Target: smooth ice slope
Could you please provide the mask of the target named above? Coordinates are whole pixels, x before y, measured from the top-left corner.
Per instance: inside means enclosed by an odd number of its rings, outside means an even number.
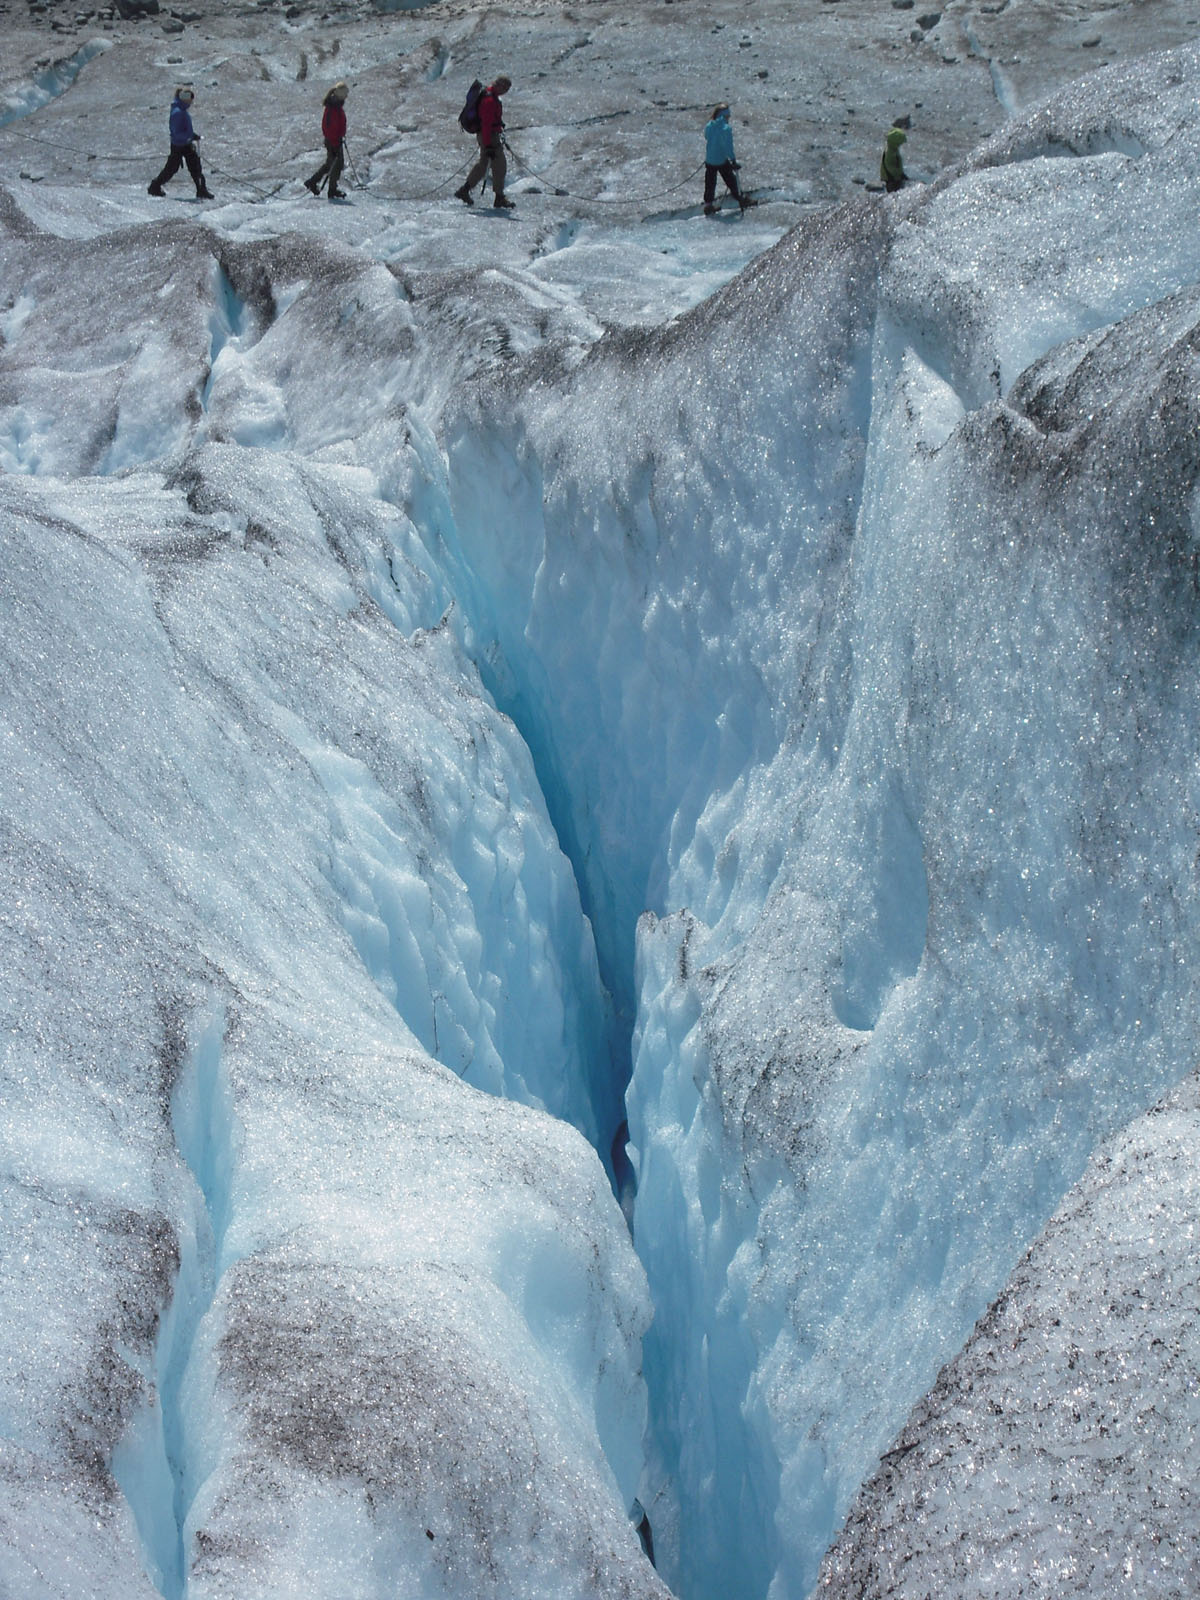
[[[1194,1243],[1200,1115],[1196,1079],[1191,1080],[1099,1150],[962,1352],[945,1368],[856,1502],[847,1525],[823,1564],[818,1594],[852,1600],[937,1596],[1110,1596],[1139,1600],[1194,1593],[1200,1583],[1200,1535],[1192,1506],[1200,1408],[1197,1402],[1198,1286]]]
[[[640,1182],[634,1229],[658,1309],[646,1348],[657,1458],[646,1495],[666,1575],[686,1596],[804,1595],[855,1487],[1103,1137],[1169,1083],[1196,1046],[1197,1007],[1184,953],[1194,942],[1197,739],[1194,514],[1197,475],[1195,153],[1187,132],[1199,74],[1195,51],[1095,78],[1001,136],[929,191],[843,209],[803,228],[670,330],[598,346],[573,375],[506,396],[502,427],[467,413],[450,444],[451,513],[439,546],[474,578],[471,644],[528,735],[626,1011],[637,1010],[630,1122]],[[484,498],[497,483],[514,511],[505,519]],[[629,931],[643,905],[636,966]]]

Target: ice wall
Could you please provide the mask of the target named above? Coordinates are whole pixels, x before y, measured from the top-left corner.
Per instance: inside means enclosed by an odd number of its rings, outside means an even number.
[[[450,443],[448,508],[434,531],[468,615],[463,635],[528,740],[595,924],[602,968],[636,1028],[629,1112],[639,1183],[635,1228],[657,1308],[646,1351],[655,1456],[645,1494],[666,1576],[686,1596],[802,1596],[855,1489],[1103,1137],[1168,1086],[1195,1052],[1198,1015],[1186,955],[1195,937],[1196,737],[1196,159],[1187,134],[1200,63],[1184,51],[1096,77],[1000,136],[930,190],[847,207],[799,230],[712,300],[661,333],[608,340],[569,379],[527,370],[494,414],[465,413]]]
[[[1197,1448],[1197,1277],[1193,1242],[1196,1208],[1197,1084],[1193,1078],[1099,1149],[961,1353],[943,1370],[856,1502],[846,1526],[823,1565],[817,1593],[859,1599],[976,1593],[1007,1596],[1110,1595],[1140,1600],[1194,1592],[1200,1573],[1190,1465]]]
[[[630,1517],[643,1463],[645,1282],[594,1144],[606,1146],[617,1110],[596,952],[524,744],[486,695],[446,620],[455,603],[385,481],[406,437],[400,388],[413,329],[404,291],[385,267],[301,240],[228,248],[191,224],[76,241],[44,235],[7,204],[4,253],[23,289],[6,307],[0,361],[4,628],[0,628],[1,1008],[0,1255],[0,1589],[28,1600],[379,1595],[661,1596]],[[330,330],[357,356],[343,405],[330,406]],[[378,472],[354,457],[350,435],[377,444]]]

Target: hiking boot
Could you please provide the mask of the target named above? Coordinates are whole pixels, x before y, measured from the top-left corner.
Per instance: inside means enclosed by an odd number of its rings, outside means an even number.
[[[715,214],[717,210],[716,204],[706,203],[703,208],[705,216],[710,216]]]
[[[494,197],[493,206],[496,209],[513,209],[514,203],[503,194],[499,194]]]
[[[464,185],[455,191],[455,196],[461,200],[468,206],[473,206],[474,202],[468,188]]]
[[[196,195],[198,199],[214,199],[215,197],[205,183],[196,189]]]
[[[161,198],[165,196],[165,190],[156,180],[148,186],[148,194],[152,196]]]
[[[320,185],[315,178],[310,177],[304,181],[304,185],[314,196],[318,196],[320,192]]]
[[[329,200],[333,201],[346,198],[346,191],[334,188],[330,188],[328,195]]]

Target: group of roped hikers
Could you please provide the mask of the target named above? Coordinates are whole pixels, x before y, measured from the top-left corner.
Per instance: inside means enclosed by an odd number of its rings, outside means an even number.
[[[511,80],[503,74],[485,88],[474,83],[460,123],[475,133],[480,154],[463,184],[454,193],[468,206],[474,205],[471,190],[483,182],[490,168],[494,208],[508,210],[514,203],[505,196],[506,167],[502,97],[512,87]],[[196,147],[200,136],[193,129],[191,112],[195,91],[188,85],[178,86],[169,114],[170,152],[167,163],[149,185],[149,194],[162,197],[165,185],[185,163],[201,200],[215,198],[207,186]],[[739,164],[735,158],[730,105],[719,103],[705,127],[704,213],[711,216],[716,210],[716,183],[719,175],[742,211],[756,202],[741,190],[737,176]],[[324,96],[321,130],[326,152],[324,163],[303,183],[316,196],[325,188],[331,202],[346,197],[339,184],[345,158],[347,83],[339,80]],[[889,194],[903,187],[907,180],[899,148],[907,140],[902,125],[896,123],[888,133],[881,162],[881,180]]]

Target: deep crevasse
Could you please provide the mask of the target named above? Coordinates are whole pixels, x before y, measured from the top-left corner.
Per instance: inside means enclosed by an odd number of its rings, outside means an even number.
[[[31,1595],[143,1596],[139,1532],[166,1587],[217,1600],[273,1595],[661,1596],[627,1519],[640,1490],[666,1571],[684,1596],[800,1596],[852,1490],[1103,1133],[1194,1055],[1195,673],[1194,167],[1172,138],[1192,109],[1196,58],[1098,80],[999,139],[931,193],[835,212],[801,231],[698,312],[649,337],[614,335],[569,375],[539,360],[519,369],[503,415],[471,408],[449,422],[410,403],[425,350],[402,284],[379,265],[291,238],[212,251],[201,228],[89,248],[11,228],[29,298],[10,311],[3,361],[21,365],[22,412],[5,435],[29,481],[2,480],[11,604],[5,632],[4,969],[28,980],[7,995],[4,1221],[16,1248],[0,1275],[5,1324],[30,1332],[19,1379],[4,1373],[6,1576]],[[646,1296],[600,1165],[564,1116],[604,1147],[619,1113],[601,971],[634,1047],[630,1111],[641,1186],[634,1230],[652,1282],[650,1469],[640,1483]],[[200,1290],[177,1385],[168,1313],[204,1195],[220,1195],[222,1266]],[[222,1179],[184,1117],[190,1067],[219,1059]],[[160,1406],[183,1493],[121,1459]],[[336,326],[356,375],[330,430],[328,342]],[[72,338],[96,365],[86,385],[43,359]],[[146,317],[94,313],[119,280]],[[43,286],[69,272],[87,328]],[[462,643],[524,739],[481,690]]]
[[[430,530],[466,603],[465,640],[527,737],[594,919],[604,972],[635,1024],[629,1110],[639,1183],[634,1229],[657,1307],[647,1344],[652,1458],[645,1500],[667,1578],[687,1597],[803,1595],[852,1492],[1102,1138],[1172,1082],[1196,1046],[1195,991],[1181,953],[1194,940],[1197,905],[1185,859],[1195,830],[1194,401],[1186,398],[1196,318],[1191,171],[1174,138],[1197,69],[1194,52],[1083,87],[992,141],[966,170],[894,208],[854,206],[803,229],[671,330],[609,340],[569,380],[515,394],[504,426],[469,412],[449,444],[449,505]]]

